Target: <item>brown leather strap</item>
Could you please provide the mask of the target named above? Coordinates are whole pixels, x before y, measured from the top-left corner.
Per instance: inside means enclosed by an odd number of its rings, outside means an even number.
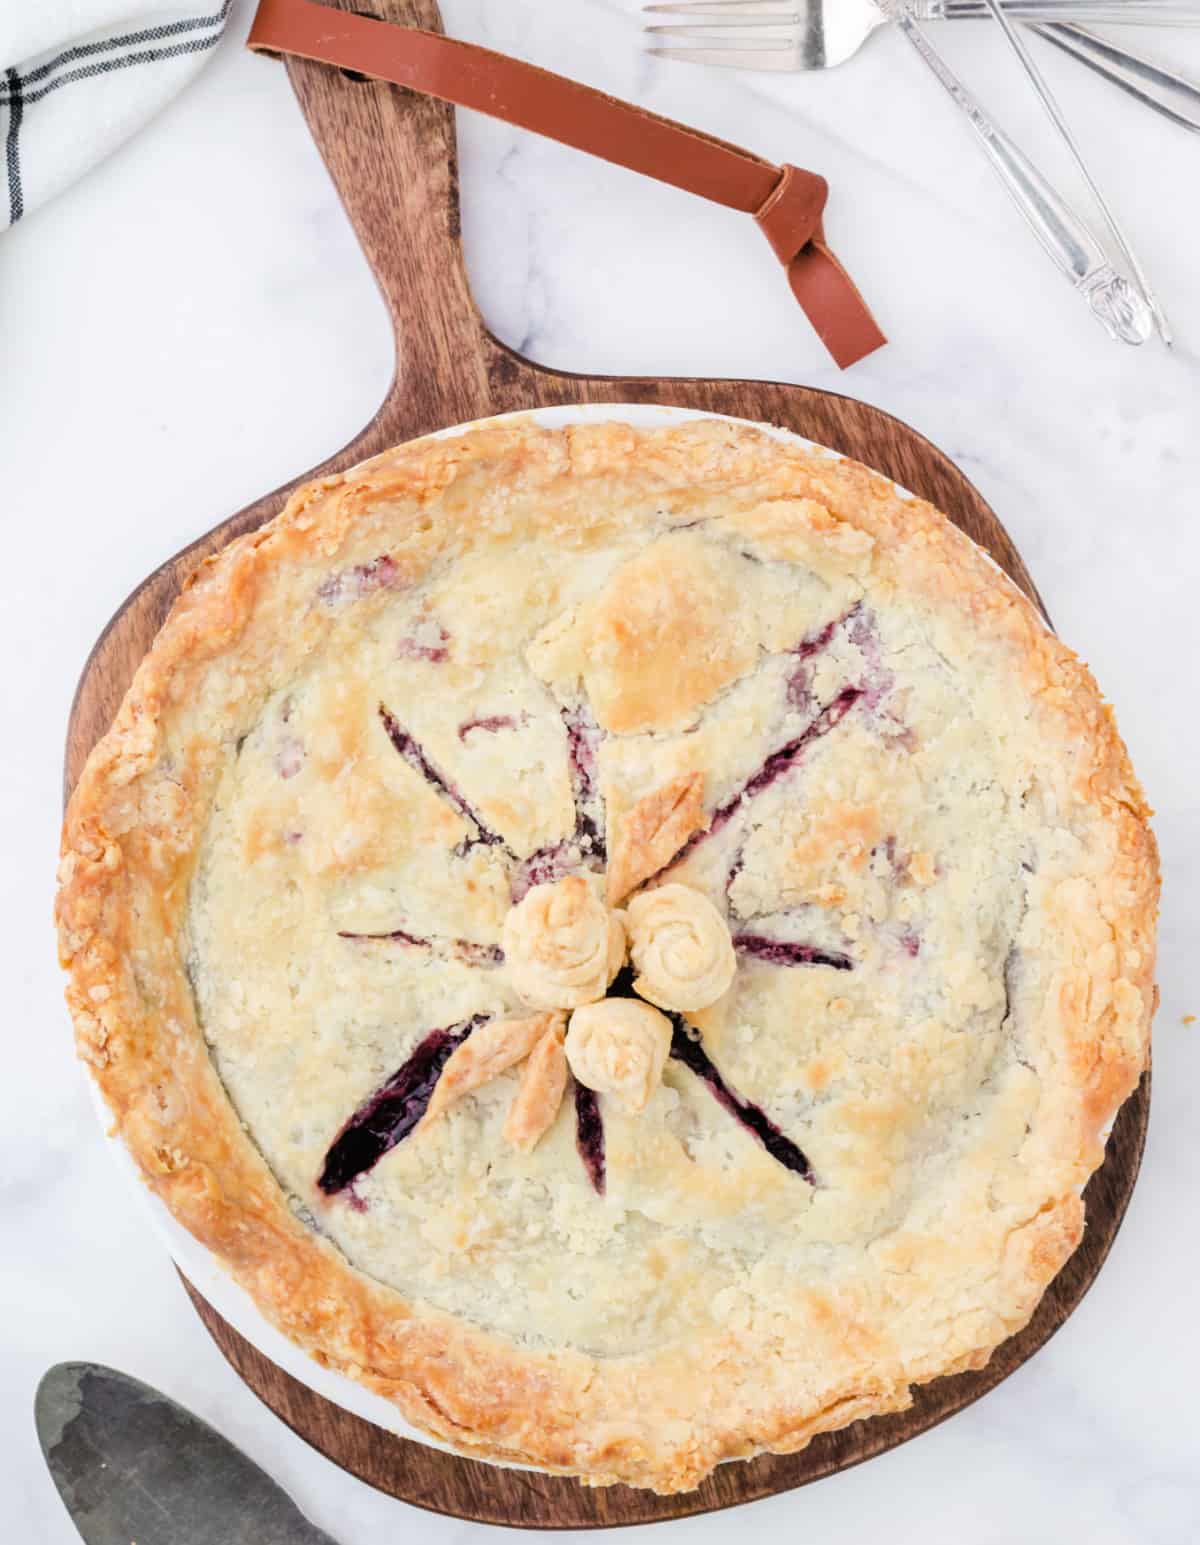
[[[261,0],[247,44],[257,51],[294,54],[348,69],[490,115],[724,205],[754,215],[787,271],[792,289],[836,363],[843,369],[887,342],[856,287],[825,243],[821,220],[829,188],[821,176],[789,165],[780,168],[738,147],[571,80],[490,50],[426,31],[398,26],[305,0]]]

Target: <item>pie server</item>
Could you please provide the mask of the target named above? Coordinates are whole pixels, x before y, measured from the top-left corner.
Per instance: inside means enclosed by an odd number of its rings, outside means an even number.
[[[42,1378],[35,1397],[35,1421],[43,1454],[63,1502],[86,1545],[305,1545],[336,1545],[331,1537],[308,1522],[285,1492],[256,1464],[217,1431],[171,1399],[132,1377],[95,1363],[73,1362],[53,1366]]]

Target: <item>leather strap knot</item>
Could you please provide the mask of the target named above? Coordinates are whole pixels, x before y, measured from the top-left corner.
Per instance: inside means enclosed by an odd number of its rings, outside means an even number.
[[[827,181],[818,174],[785,163],[775,187],[754,216],[786,270],[792,289],[836,363],[843,369],[887,342],[855,285],[825,242],[822,218],[829,191]]]
[[[823,214],[829,190],[827,181],[821,175],[784,163],[776,186],[754,216],[781,262],[786,266],[797,256],[813,237],[821,235]]]

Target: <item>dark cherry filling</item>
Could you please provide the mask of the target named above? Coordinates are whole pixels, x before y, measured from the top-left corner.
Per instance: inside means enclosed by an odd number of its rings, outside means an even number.
[[[356,599],[380,590],[393,588],[401,577],[400,568],[392,558],[386,554],[378,557],[367,564],[359,565],[332,575],[323,581],[316,592],[319,599],[329,604],[334,604],[347,599]]]
[[[877,708],[885,695],[891,690],[895,680],[894,673],[883,665],[880,639],[872,615],[860,611],[854,619],[849,635],[851,641],[860,649],[866,662],[869,677],[866,706],[873,710]]]
[[[620,968],[609,987],[606,996],[611,998],[616,997],[636,997],[634,986],[636,974],[635,968],[627,961]]]
[[[493,733],[508,729],[514,729],[526,721],[527,716],[522,714],[519,720],[511,715],[496,715],[480,717],[467,721],[459,726],[458,735],[460,742],[465,741],[468,734],[474,731]]]
[[[537,851],[521,862],[510,878],[510,893],[513,904],[519,903],[534,885],[554,883],[568,874],[577,872],[581,865],[581,853],[573,840],[568,839]]]
[[[594,1091],[575,1081],[576,1146],[594,1188],[598,1194],[604,1195],[606,1179],[604,1130],[598,1099]]]
[[[744,845],[740,845],[736,851],[727,873],[724,889],[726,897],[730,897],[733,885],[744,868],[745,857]]]
[[[487,827],[462,795],[430,762],[415,739],[399,723],[382,702],[379,713],[385,729],[396,751],[444,798],[466,819],[473,823],[478,833],[478,837],[464,845],[506,846],[502,838]]]
[[[587,705],[582,704],[562,712],[568,740],[568,755],[576,812],[575,841],[587,852],[602,862],[607,854],[602,822],[597,819],[598,792],[597,779],[597,762],[602,733]]]
[[[505,960],[504,952],[499,946],[482,944],[467,940],[457,939],[452,942],[457,955],[467,964],[490,968],[502,966]]]
[[[831,621],[821,629],[806,636],[791,652],[796,658],[803,660],[821,652],[828,647],[837,631],[848,622],[853,622],[861,616],[863,603],[857,602],[845,613]]]
[[[597,752],[603,734],[585,704],[562,711],[568,744],[568,762],[576,815],[575,828],[571,837],[538,850],[520,863],[512,875],[510,883],[511,899],[515,905],[536,885],[554,882],[583,868],[597,870],[602,867],[606,857],[606,847],[597,782]]]
[[[348,931],[338,931],[338,937],[353,941],[387,941],[432,950],[439,944],[445,945],[466,964],[484,967],[498,967],[504,963],[504,953],[498,946],[462,939],[441,940],[425,938],[398,929],[379,933],[364,933]]]
[[[815,1184],[815,1176],[805,1155],[756,1104],[743,1098],[729,1087],[711,1061],[699,1040],[691,1038],[682,1016],[672,1013],[673,1033],[670,1055],[686,1066],[707,1085],[717,1101],[757,1139],[771,1156],[785,1168],[799,1175],[810,1184]]]
[[[795,767],[810,744],[835,728],[855,704],[864,697],[864,688],[848,685],[810,722],[802,733],[770,755],[739,792],[715,810],[708,826],[692,835],[659,873],[678,863],[696,847],[722,829],[746,802],[760,794]]]
[[[443,663],[449,658],[450,635],[440,623],[434,623],[431,630],[436,629],[436,639],[428,642],[412,637],[407,637],[400,640],[396,650],[396,657],[406,659],[421,659],[435,663]]]
[[[822,652],[829,646],[838,630],[858,617],[862,609],[862,603],[858,602],[845,613],[831,621],[822,628],[806,636],[788,653],[799,662],[803,662]],[[801,663],[793,670],[786,683],[786,697],[790,708],[803,712],[808,711],[812,705],[811,682],[809,673]]]
[[[734,936],[732,942],[737,952],[780,966],[827,966],[840,971],[854,970],[855,962],[848,956],[838,951],[827,951],[807,944],[777,940],[759,934],[743,933]]]
[[[477,835],[461,843],[459,853],[478,845],[502,848],[515,865],[510,882],[512,901],[519,902],[534,885],[553,882],[584,867],[595,869],[603,865],[606,853],[596,777],[596,750],[603,735],[585,705],[564,711],[570,772],[577,820],[572,837],[546,847],[519,862],[500,835],[489,828],[461,793],[429,759],[416,739],[405,729],[383,703],[379,704],[380,719],[394,748],[431,787],[476,828]],[[506,715],[469,721],[458,729],[460,741],[474,729],[493,731],[516,726],[518,721]]]
[[[770,755],[736,798],[719,809],[716,815],[723,825],[742,801],[752,798],[769,787],[793,768],[809,744],[823,736],[837,726],[849,711],[864,695],[863,688],[846,686],[816,717],[800,735]]]
[[[299,774],[305,760],[306,753],[303,745],[295,736],[286,735],[279,741],[274,760],[274,764],[279,777],[285,781]]]
[[[328,1196],[339,1194],[365,1173],[411,1132],[423,1116],[442,1071],[454,1050],[489,1016],[480,1014],[466,1021],[432,1031],[421,1040],[408,1059],[388,1081],[362,1104],[342,1129],[328,1151],[317,1185]]]
[[[338,931],[338,937],[354,941],[388,941],[423,948],[432,948],[431,942],[424,938],[410,934],[402,930],[397,929],[391,931],[366,933],[350,931]]]
[[[812,698],[809,673],[802,665],[796,667],[787,680],[786,696],[789,707],[799,712],[810,712],[812,707]]]

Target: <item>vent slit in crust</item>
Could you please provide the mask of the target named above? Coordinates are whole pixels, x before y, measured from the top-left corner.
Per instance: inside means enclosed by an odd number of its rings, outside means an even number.
[[[606,1193],[605,1135],[599,1100],[595,1092],[576,1080],[574,1087],[574,1099],[576,1122],[576,1147],[594,1189],[601,1197]]]
[[[585,855],[602,865],[606,857],[602,800],[598,791],[596,762],[599,745],[603,735],[588,704],[582,701],[572,708],[564,709],[562,715],[568,738],[568,758],[576,816],[574,839]]]
[[[682,1016],[672,1013],[667,1016],[672,1020],[673,1030],[670,1056],[685,1065],[706,1084],[716,1100],[747,1130],[757,1139],[774,1160],[812,1185],[817,1185],[810,1163],[799,1147],[791,1141],[757,1104],[742,1097],[728,1085],[707,1054],[699,1038],[693,1038]]]
[[[446,779],[430,761],[415,738],[407,732],[385,705],[380,703],[378,711],[387,735],[398,754],[465,819],[474,825],[478,835],[463,845],[468,848],[475,845],[498,846],[507,849],[504,839],[486,825],[460,792]]]
[[[412,1132],[424,1114],[438,1080],[453,1051],[492,1016],[478,1014],[467,1020],[429,1032],[392,1077],[369,1097],[349,1119],[329,1149],[316,1185],[327,1197],[339,1194],[370,1170],[388,1152]]]
[[[708,826],[692,835],[672,858],[651,878],[655,879],[677,865],[700,845],[723,829],[745,804],[763,792],[798,764],[808,746],[835,728],[867,692],[862,686],[846,686],[819,712],[802,733],[771,754],[738,792],[714,811]]]
[[[733,948],[739,953],[784,967],[805,966],[826,966],[839,971],[854,970],[855,963],[852,958],[838,951],[826,950],[807,944],[773,939],[761,934],[739,933],[732,936]]]
[[[582,702],[560,711],[567,737],[568,767],[575,813],[575,824],[571,836],[543,847],[518,864],[511,877],[511,900],[517,904],[535,885],[555,882],[582,869],[597,872],[602,872],[607,855],[604,831],[604,806],[598,790],[596,756],[603,734],[587,704]]]
[[[460,938],[419,937],[402,929],[377,932],[360,932],[339,930],[337,936],[348,941],[363,942],[390,942],[433,951],[443,947],[465,964],[491,969],[503,966],[505,958],[503,950],[498,946]]]

